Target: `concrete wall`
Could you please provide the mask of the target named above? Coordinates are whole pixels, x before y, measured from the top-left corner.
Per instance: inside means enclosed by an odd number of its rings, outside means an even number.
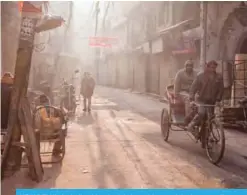
[[[118,71],[119,83],[119,87],[125,89],[127,89],[129,84],[128,81],[128,75],[130,71],[129,72],[129,67],[127,57],[125,54],[122,54],[119,58],[118,64],[118,68],[119,72]]]
[[[234,59],[234,52],[237,46],[236,45],[241,35],[245,30],[246,33],[246,28],[243,28],[236,19],[236,17],[231,17],[229,24],[231,23],[233,25],[233,29],[234,29],[230,36],[226,35],[228,30],[226,25],[225,24],[225,23],[230,15],[233,11],[239,4],[241,2],[209,2],[208,5],[208,28],[207,26],[208,32],[207,43],[208,47],[207,48],[207,59],[216,59],[214,60],[223,59]],[[214,19],[217,18],[217,20]]]
[[[159,88],[160,80],[159,82],[160,74],[160,66],[162,62],[161,63],[162,55],[163,54],[158,53],[160,54],[152,54],[151,57],[151,63],[149,65],[149,72],[148,70],[149,77],[148,81],[149,81],[148,87],[149,85],[149,90],[148,92],[152,93],[159,94]]]
[[[18,2],[11,2],[5,1],[7,2],[1,2],[1,39],[2,49],[1,54],[2,66],[1,64],[2,69],[2,73],[6,71],[14,73],[14,70],[16,61],[18,45],[19,34],[20,30],[21,16],[18,9]]]
[[[109,81],[109,85],[113,87],[115,87],[116,83],[116,58],[113,56],[112,56],[109,61],[108,64],[108,71],[109,79],[108,77]]]
[[[175,75],[178,70],[184,67],[184,62],[191,58],[195,61],[195,68],[199,69],[199,53],[190,55],[184,54],[174,56],[169,52],[162,54],[152,54],[150,63],[147,67],[147,55],[140,51],[141,54],[136,54],[128,55],[129,60],[124,60],[123,56],[116,55],[108,61],[108,72],[110,79],[109,79],[112,86],[116,86],[122,88],[132,88],[137,91],[144,92],[148,91],[152,93],[163,95],[165,90],[165,87],[170,84]],[[225,59],[233,59],[239,43],[243,38],[243,34],[247,33],[247,27],[243,27],[236,18],[231,16],[234,8],[238,6],[240,2],[208,2],[208,25],[207,48],[207,60],[216,59],[214,60]],[[129,18],[129,30],[126,32],[126,26],[121,30],[120,28],[115,31],[115,35],[124,36],[124,32],[129,33],[128,35],[131,39],[127,44],[131,45],[133,50],[138,48],[144,42],[143,35],[145,38],[145,23],[133,16]],[[231,34],[227,34],[229,25],[233,27]],[[141,14],[145,14],[145,12],[140,12]],[[135,14],[137,14],[136,10]],[[141,44],[141,40],[143,39]]]
[[[29,85],[30,87],[34,87],[34,83],[41,82],[41,80],[45,80],[49,82],[49,79],[52,80],[51,77],[55,78],[55,86],[53,87],[59,87],[59,85],[61,85],[63,79],[67,80],[68,82],[72,82],[72,78],[76,69],[80,69],[79,70],[84,72],[81,68],[82,65],[79,59],[73,56],[61,55],[58,61],[57,69],[55,71],[54,67],[54,63],[52,54],[46,53],[34,53],[33,55],[31,72],[29,81]],[[41,76],[37,82],[37,74]]]
[[[144,92],[146,92],[146,68],[145,63],[146,65],[147,56],[144,54],[140,54],[135,57],[134,58],[133,62],[134,70],[134,87],[133,87],[135,91]]]
[[[99,66],[99,82],[103,85],[107,85],[108,81],[108,74],[107,67],[108,69],[107,64],[105,61],[102,61]]]
[[[172,75],[170,69],[173,67],[170,60],[169,61],[169,57],[168,57],[163,54],[162,58],[159,60],[161,60],[160,65],[159,78],[160,76],[159,83],[160,81],[159,86],[159,93],[162,97],[163,95],[164,97],[165,93],[166,86],[170,84],[170,82]]]

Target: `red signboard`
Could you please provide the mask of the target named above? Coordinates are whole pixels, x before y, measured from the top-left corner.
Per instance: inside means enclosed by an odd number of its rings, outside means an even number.
[[[183,38],[181,39],[177,42],[177,44],[173,50],[172,53],[175,54],[187,54],[196,52],[196,48],[194,42],[194,40]]]
[[[43,1],[35,2],[31,1],[33,2],[25,1],[19,1],[18,8],[19,6],[19,11],[22,12],[40,13],[42,13],[42,4],[44,3]]]
[[[118,39],[113,37],[89,37],[89,46],[93,47],[97,47],[110,48],[112,47],[112,45],[117,43]]]
[[[176,55],[177,54],[190,54],[195,52],[195,50],[193,49],[184,49],[186,50],[182,50],[172,51],[172,54]]]

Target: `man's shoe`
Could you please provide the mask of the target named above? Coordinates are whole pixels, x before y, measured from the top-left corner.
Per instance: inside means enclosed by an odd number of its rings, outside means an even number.
[[[83,111],[86,112],[86,108],[84,108]]]

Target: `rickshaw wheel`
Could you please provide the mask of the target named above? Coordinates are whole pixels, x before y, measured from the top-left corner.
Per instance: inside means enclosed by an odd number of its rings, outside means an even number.
[[[168,141],[169,134],[170,128],[169,112],[164,108],[162,109],[161,118],[161,131],[164,141]]]
[[[65,151],[66,151],[65,147],[66,147],[65,143],[67,143],[65,141],[66,133],[63,129],[60,135],[61,143],[62,146],[61,153],[60,161],[61,163],[64,158],[65,156]]]
[[[205,143],[205,147],[207,156],[210,162],[216,165],[220,162],[224,155],[225,149],[225,135],[223,127],[220,123],[214,119],[213,118],[210,122],[209,126],[204,130],[206,130]],[[216,154],[213,150],[214,144],[220,144],[218,152]],[[216,129],[212,128],[215,127],[216,127]]]
[[[59,134],[61,144],[61,148],[57,156],[56,155],[57,163],[62,163],[65,156],[66,149],[64,148],[66,147],[65,142],[65,131],[63,130],[61,130],[60,136]]]

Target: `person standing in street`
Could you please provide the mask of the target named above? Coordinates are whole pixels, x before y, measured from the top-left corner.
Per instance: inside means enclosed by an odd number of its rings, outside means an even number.
[[[81,88],[81,93],[83,97],[83,103],[84,107],[83,111],[85,112],[86,111],[90,112],[91,110],[91,99],[94,91],[95,85],[95,81],[92,76],[91,76],[89,72],[85,72],[83,78],[82,77]]]

